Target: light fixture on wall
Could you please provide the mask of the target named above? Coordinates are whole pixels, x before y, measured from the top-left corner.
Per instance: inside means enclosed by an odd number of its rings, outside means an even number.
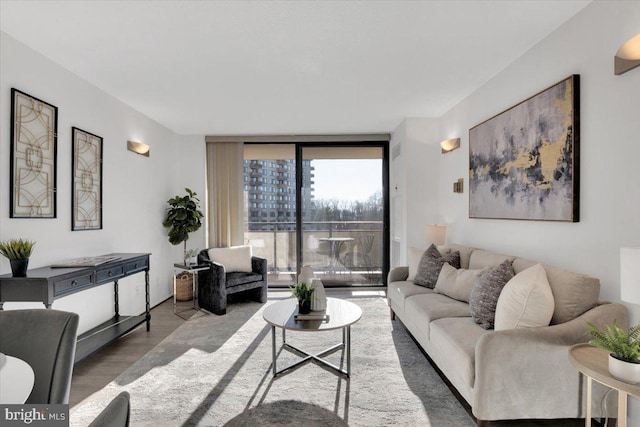
[[[614,71],[615,75],[620,75],[636,67],[640,66],[640,33],[639,33],[624,43],[618,50],[614,58]]]
[[[150,151],[150,146],[147,144],[139,142],[133,141],[127,141],[127,148],[128,150],[146,157],[149,157]]]
[[[446,237],[447,226],[441,225],[437,225],[427,225],[425,231],[425,242],[428,244],[440,245],[444,245]]]
[[[640,305],[640,247],[633,248],[620,248],[620,284],[621,300],[630,303]]]
[[[440,142],[441,152],[442,154],[447,153],[456,149],[460,147],[460,138],[454,138],[450,139],[444,140]]]

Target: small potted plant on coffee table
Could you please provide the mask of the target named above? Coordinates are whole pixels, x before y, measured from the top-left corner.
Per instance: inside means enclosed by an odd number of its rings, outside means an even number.
[[[298,302],[298,310],[299,314],[306,314],[310,313],[311,309],[311,302],[314,289],[312,286],[303,282],[301,283],[297,283],[290,287],[291,293],[297,298]]]
[[[588,342],[591,345],[603,349],[609,352],[608,368],[610,373],[616,378],[632,384],[640,383],[640,325],[630,328],[626,331],[618,327],[614,319],[613,325],[607,325],[602,331],[592,324],[588,322],[589,331],[594,338]]]
[[[11,239],[0,243],[0,253],[4,256],[9,259],[13,276],[16,277],[26,277],[27,270],[30,256],[36,243],[33,241],[22,239]]]

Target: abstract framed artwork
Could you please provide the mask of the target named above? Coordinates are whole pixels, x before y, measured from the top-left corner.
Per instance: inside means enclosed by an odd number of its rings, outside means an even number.
[[[103,138],[72,126],[72,231],[102,229],[102,169]]]
[[[10,218],[56,218],[57,210],[56,196],[57,184],[56,164],[57,158],[57,107],[29,95],[12,87],[11,92],[11,111],[10,182]]]
[[[524,101],[477,125],[469,130],[469,179],[469,218],[484,218],[579,222],[579,75],[572,75]]]

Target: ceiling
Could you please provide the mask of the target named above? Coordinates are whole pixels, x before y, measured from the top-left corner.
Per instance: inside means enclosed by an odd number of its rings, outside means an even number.
[[[390,132],[406,117],[439,117],[587,5],[589,1],[307,1],[233,2],[205,1],[0,1],[0,29],[178,134],[308,134]]]

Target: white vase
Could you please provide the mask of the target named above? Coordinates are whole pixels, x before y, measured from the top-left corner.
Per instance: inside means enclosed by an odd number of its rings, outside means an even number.
[[[614,357],[610,353],[609,357],[608,368],[611,375],[620,380],[628,383],[635,384],[640,383],[640,363],[632,363],[620,360]]]
[[[312,281],[315,277],[313,270],[310,265],[306,265],[302,267],[300,274],[298,277],[298,283],[304,283],[308,285],[310,285]]]
[[[325,289],[320,279],[314,278],[311,283],[311,285],[314,290],[312,295],[311,310],[314,311],[321,311],[326,310],[327,306],[327,298]]]

